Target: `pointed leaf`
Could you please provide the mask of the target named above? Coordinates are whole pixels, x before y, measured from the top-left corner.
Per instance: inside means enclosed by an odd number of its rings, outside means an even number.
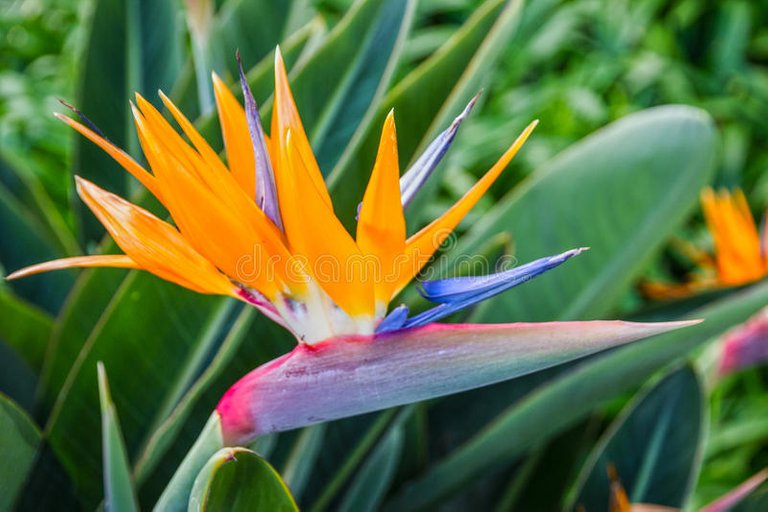
[[[135,156],[138,144],[133,131],[128,101],[134,93],[153,94],[160,88],[168,89],[175,79],[181,63],[181,36],[175,0],[100,0],[95,3],[89,26],[88,41],[81,58],[83,63],[76,106],[98,126],[112,142]],[[73,169],[81,176],[123,197],[129,191],[127,174],[101,150],[82,137],[76,137]],[[83,240],[96,241],[103,233],[100,224],[83,208],[78,209]]]
[[[0,394],[0,458],[3,462],[0,466],[0,482],[2,482],[2,492],[0,492],[0,510],[11,510],[17,494],[23,485],[32,466],[37,452],[41,437],[39,430],[28,416],[13,402],[5,396]]]
[[[290,454],[281,473],[286,484],[291,490],[295,498],[301,503],[301,496],[309,479],[313,476],[312,471],[317,460],[317,457],[323,447],[324,436],[326,427],[323,423],[303,429]]]
[[[685,106],[666,106],[646,110],[626,117],[591,135],[558,155],[505,197],[466,234],[448,257],[448,265],[495,235],[506,232],[522,242],[516,247],[516,259],[526,261],[572,247],[589,246],[591,251],[570,263],[568,267],[541,277],[529,284],[525,294],[504,294],[486,303],[478,316],[485,322],[518,320],[533,321],[599,318],[609,313],[650,258],[697,203],[699,190],[706,184],[713,169],[715,150],[715,134],[711,118],[703,111]]]
[[[0,265],[8,274],[29,264],[66,256],[58,243],[32,213],[24,206],[0,183],[0,245]],[[74,281],[74,273],[69,270],[55,273],[37,276],[28,279],[9,282],[8,286],[19,296],[53,314],[58,313],[62,303]]]
[[[371,169],[376,152],[379,130],[388,111],[393,108],[398,124],[398,146],[401,168],[406,169],[408,164],[441,130],[445,129],[479,90],[516,27],[522,2],[517,0],[486,0],[466,23],[433,55],[395,85],[383,99],[371,123],[362,125],[327,179],[342,221],[352,226],[355,212],[354,206],[362,195],[368,175],[359,169]],[[428,194],[422,193],[416,199],[410,210],[417,213],[420,209],[419,203]],[[433,188],[440,181],[435,175],[425,188]]]
[[[358,0],[334,28],[320,47],[305,62],[299,62],[290,77],[291,87],[305,128],[322,171],[327,176],[359,126],[368,126],[388,85],[400,56],[405,37],[409,30],[414,8],[414,0],[393,0],[386,2],[370,0]],[[268,109],[264,108],[263,118],[266,118]]]
[[[98,406],[95,377],[90,369],[100,360],[109,367],[114,379],[127,380],[137,384],[113,390],[115,403],[124,412],[122,427],[129,456],[133,454],[154,424],[163,420],[171,411],[208,362],[208,354],[222,343],[227,329],[232,325],[239,305],[221,298],[199,295],[158,279],[148,273],[135,271],[122,283],[107,307],[98,318],[92,331],[79,341],[81,347],[69,347],[79,351],[60,389],[47,424],[49,441],[76,485],[84,503],[90,504],[99,499],[100,490],[96,485],[100,471],[98,456],[98,416],[94,414],[82,415],[83,410],[96,411]]]
[[[11,293],[0,290],[0,311],[4,311],[0,318],[0,340],[15,350],[34,371],[39,372],[42,365],[43,357],[49,341],[53,324],[53,317]]]
[[[404,441],[403,427],[398,427],[390,430],[388,434],[362,466],[347,491],[338,509],[341,512],[353,512],[363,510],[378,510],[381,502],[394,476],[402,452]]]
[[[131,511],[138,511],[137,502],[132,480],[127,456],[116,410],[110,395],[108,380],[103,364],[97,363],[102,425],[102,451],[104,478],[105,506],[107,510],[116,512]]]
[[[634,399],[608,429],[583,466],[576,485],[576,491],[567,509],[583,506],[588,510],[601,510],[611,502],[611,488],[608,469],[612,465],[620,482],[626,491],[631,503],[645,503],[680,508],[684,505],[698,473],[705,407],[700,381],[689,365],[673,372]]]

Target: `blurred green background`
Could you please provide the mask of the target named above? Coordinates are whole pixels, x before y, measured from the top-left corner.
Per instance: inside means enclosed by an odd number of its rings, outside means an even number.
[[[654,106],[676,103],[699,107],[712,117],[719,135],[708,142],[715,155],[712,175],[704,167],[666,229],[676,237],[711,247],[696,201],[699,186],[742,187],[758,220],[768,205],[768,3],[740,0],[705,2],[697,0],[537,0],[526,3],[508,37],[497,43],[497,58],[470,83],[484,88],[480,103],[463,126],[428,200],[420,206],[416,224],[438,215],[462,195],[533,118],[542,122],[515,162],[459,227],[475,243],[458,247],[494,256],[509,252],[522,257],[527,239],[510,226],[510,236],[494,237],[494,230],[483,231],[482,218],[496,216],[517,186],[567,148],[614,121]],[[465,443],[516,435],[513,404],[555,379],[571,376],[578,385],[573,367],[551,370],[520,383],[424,408],[394,411],[281,438],[269,459],[285,473],[296,446],[314,446],[316,481],[303,482],[303,504],[313,511],[335,506],[355,510],[355,495],[340,490],[366,486],[366,466],[385,473],[383,489],[363,509],[389,504],[391,510],[421,495],[426,505],[461,511],[472,504],[511,510],[557,510],[576,500],[577,486],[589,487],[584,466],[613,422],[644,381],[667,364],[694,354],[702,366],[701,346],[766,304],[765,284],[660,306],[644,299],[633,284],[645,278],[681,281],[693,267],[666,244],[668,235],[652,242],[652,254],[627,263],[626,284],[607,291],[605,302],[575,310],[557,306],[535,310],[542,318],[525,317],[526,306],[492,304],[474,315],[485,319],[536,320],[600,316],[665,319],[711,311],[716,320],[697,338],[667,338],[681,349],[658,343],[654,363],[627,378],[626,387],[584,404],[586,409],[502,459],[483,463],[483,449]],[[142,15],[166,20],[179,47],[152,49],[154,34],[122,32],[122,38],[141,37],[149,64],[132,78],[130,65],[123,76],[99,76],[99,59],[131,60],[130,45],[94,51],[93,40],[113,30],[98,1],[0,0],[0,236],[2,273],[58,255],[97,251],[101,234],[73,196],[73,173],[90,174],[96,162],[79,136],[50,114],[64,111],[57,98],[77,104],[118,142],[135,151],[137,145],[123,117],[133,84],[154,101],[157,86],[171,92],[193,119],[206,104],[197,100],[192,42],[186,29],[183,1],[145,4]],[[0,346],[0,390],[26,409],[41,427],[53,428],[49,414],[61,387],[81,382],[69,373],[70,365],[46,361],[45,345],[28,345],[20,357],[10,346],[71,329],[81,345],[124,274],[110,270],[112,284],[94,293],[92,310],[73,320],[68,292],[83,293],[88,284],[74,272],[57,274],[43,285],[0,282],[0,337],[11,343]],[[682,479],[693,478],[688,506],[705,504],[768,465],[768,374],[763,367],[744,371],[716,383],[691,384],[687,366],[671,374],[677,388],[706,393],[705,426],[689,426],[694,444]],[[261,34],[263,2],[220,0],[213,7],[222,27],[242,7],[254,17],[241,19],[238,27],[218,49],[221,54],[240,46],[264,101],[272,88],[258,64],[264,56],[245,53],[252,48],[270,48],[280,41],[289,60],[296,61],[285,38],[296,29],[305,30],[301,44],[319,45],[351,8],[348,0],[294,1],[281,35]],[[389,82],[399,85],[446,45],[485,2],[466,0],[420,0]],[[72,503],[93,505],[100,483],[83,484],[75,451],[54,442],[55,450],[43,449],[29,489],[70,489]],[[249,326],[267,348],[243,362],[240,371],[291,346],[276,330]],[[151,306],[194,316],[198,303],[172,301],[149,285],[135,292],[160,296]],[[232,82],[234,57],[211,53],[204,61]],[[145,502],[155,496],[169,470],[156,470],[140,492]],[[238,326],[240,311],[228,304],[217,309],[222,326]],[[220,339],[201,352],[197,378],[223,343]],[[200,425],[192,420],[175,446],[178,455]],[[110,383],[121,415],[134,414],[121,408],[120,387],[129,385],[113,376]],[[112,325],[112,344],[124,343],[131,332]],[[52,453],[66,453],[63,464],[38,469]],[[198,406],[204,414],[217,393],[214,385]],[[40,388],[38,371],[45,363],[46,379],[58,386]],[[557,200],[578,204],[585,196],[565,192]],[[460,446],[466,456],[439,467]],[[433,494],[421,492],[442,478],[446,484]],[[416,146],[407,129],[397,125],[406,145]],[[341,153],[332,148],[325,155],[333,168]],[[356,449],[341,447],[347,435],[360,442]],[[671,466],[664,452],[651,469]],[[600,373],[623,361],[617,351],[616,362],[592,369]],[[141,446],[138,432],[132,440],[128,425],[128,445]],[[139,194],[132,184],[120,183],[128,194]],[[647,417],[660,405],[649,398]],[[622,186],[633,189],[637,182],[627,179]],[[444,473],[461,472],[455,482]],[[149,421],[138,414],[128,422]],[[106,181],[116,176],[99,169]],[[193,389],[194,378],[179,389]],[[228,369],[229,381],[239,371]],[[95,369],[87,382],[95,383]]]

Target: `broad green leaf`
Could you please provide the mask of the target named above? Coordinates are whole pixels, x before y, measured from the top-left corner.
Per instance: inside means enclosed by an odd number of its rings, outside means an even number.
[[[312,471],[324,444],[326,427],[324,423],[303,429],[293,447],[281,473],[286,484],[291,490],[295,498],[300,502],[302,494],[309,479],[313,476]]]
[[[263,459],[253,452],[244,448],[224,448],[212,457],[196,478],[189,504],[189,511],[211,511],[243,512],[260,510],[278,512],[299,511],[294,499],[276,471]]]
[[[510,406],[472,438],[434,465],[421,477],[404,486],[400,493],[387,505],[387,510],[422,510],[431,506],[492,467],[507,463],[583,418],[594,408],[637,385],[658,369],[687,354],[730,327],[747,319],[768,301],[768,283],[761,283],[723,300],[717,301],[692,313],[691,318],[706,318],[705,322],[681,331],[670,333],[639,343],[563,368],[550,379]]]
[[[666,106],[646,110],[626,117],[595,133],[557,156],[504,198],[467,233],[448,257],[449,264],[462,254],[472,254],[474,248],[498,233],[510,232],[516,242],[516,260],[524,262],[572,248],[586,246],[592,249],[568,266],[540,277],[517,291],[504,294],[484,304],[478,316],[482,322],[567,320],[599,318],[610,313],[648,260],[661,246],[697,202],[699,191],[710,180],[715,154],[715,134],[710,117],[701,110],[684,106]]]
[[[172,411],[165,415],[157,415],[159,422],[147,430],[152,434],[143,444],[140,450],[136,465],[137,481],[141,483],[155,466],[159,462],[163,459],[169,446],[182,428],[185,422],[189,421],[195,405],[202,395],[227,366],[248,334],[252,333],[251,327],[257,314],[253,309],[248,308],[241,311],[212,360],[195,382],[184,394],[183,398],[178,401]]]
[[[175,102],[191,119],[203,115],[209,116],[212,112],[202,112],[199,95],[203,93],[212,100],[211,72],[215,71],[225,79],[237,83],[238,70],[235,55],[239,49],[246,66],[265,60],[272,62],[271,56],[276,44],[280,43],[283,48],[297,42],[297,36],[305,40],[292,49],[300,50],[324,29],[317,16],[314,23],[309,21],[315,11],[306,4],[306,0],[291,0],[280,2],[272,2],[268,0],[230,0],[222,3],[214,14],[203,50],[193,46],[194,58],[188,60],[175,83],[172,96]],[[295,61],[284,54],[287,65]],[[267,99],[261,96],[254,90],[256,100]],[[191,33],[193,45],[197,43],[194,39],[195,35]],[[199,80],[205,80],[201,88]],[[202,58],[205,62],[198,62]]]
[[[313,53],[315,44],[324,37],[325,27],[320,18],[316,18],[283,41],[280,46],[282,55],[287,69],[292,69],[296,63],[307,55]],[[274,56],[275,48],[273,47],[269,53],[249,69],[246,73],[246,77],[252,92],[260,108],[273,95],[274,85]],[[217,114],[215,112],[202,116],[196,121],[196,125],[201,134],[215,147],[223,147]],[[242,89],[238,79],[230,87],[231,91],[242,103]],[[174,97],[178,106],[183,105],[185,91],[182,86],[180,91],[174,91]],[[252,64],[252,60],[243,59],[244,66]],[[213,144],[216,140],[220,144]]]
[[[257,62],[272,53],[276,44],[283,41],[311,20],[315,13],[308,0],[289,0],[277,2],[269,0],[231,0],[224,3],[217,13],[213,22],[212,35],[210,41],[218,72],[228,71],[230,79],[236,81],[238,74],[237,64],[235,60],[235,53],[239,50],[245,62]]]
[[[40,221],[7,190],[4,185],[0,184],[0,250],[0,265],[6,274],[31,264],[66,256],[57,241]],[[8,286],[19,296],[53,314],[58,312],[64,299],[74,280],[74,273],[70,271],[61,271],[8,282]]]
[[[577,481],[575,492],[567,508],[583,506],[588,510],[606,510],[611,499],[611,482],[608,468],[613,467],[620,482],[632,503],[645,503],[680,508],[684,505],[698,474],[705,408],[703,392],[698,378],[690,366],[684,366],[668,375],[649,389],[642,392],[628,405],[603,436],[584,465]]]
[[[714,154],[714,134],[709,116],[691,107],[672,106],[652,109],[628,116],[584,139],[551,160],[494,206],[464,235],[450,252],[434,264],[440,268],[453,269],[464,255],[476,253],[496,236],[510,235],[515,242],[515,261],[522,263],[571,248],[587,246],[592,248],[564,266],[480,305],[470,317],[472,321],[490,322],[568,320],[611,316],[638,273],[685,217],[697,200],[700,188],[709,180]],[[436,426],[442,435],[469,432],[480,428],[508,404],[512,384],[501,388],[488,388],[454,399],[451,407],[474,412]],[[665,316],[655,315],[654,320],[674,318],[674,310]],[[696,309],[689,306],[684,312]]]
[[[354,206],[360,200],[374,160],[382,123],[388,111],[394,107],[398,130],[398,152],[403,170],[408,162],[414,158],[418,148],[422,148],[462,110],[471,97],[478,92],[501,51],[513,33],[518,21],[521,2],[517,0],[487,0],[441,49],[401,80],[383,99],[372,121],[358,131],[328,177],[329,185],[333,192],[338,216],[350,226],[356,212]],[[418,205],[414,204],[410,210],[419,211]]]
[[[516,510],[562,510],[566,492],[572,486],[573,480],[595,442],[598,432],[598,421],[594,418],[588,418],[574,425],[565,432],[555,437],[545,446],[536,450],[527,457],[524,462],[516,466],[513,471],[511,480],[503,494],[492,503],[495,511]],[[495,473],[491,471],[488,477],[492,477]]]
[[[145,437],[138,451],[135,472],[137,481],[141,486],[140,500],[146,505],[154,503],[174,475],[179,464],[188,454],[191,446],[199,436],[217,403],[228,388],[240,377],[253,368],[287,352],[295,344],[295,340],[283,329],[251,309],[244,309],[235,321],[211,362],[168,415],[155,427],[151,428],[149,437]],[[264,455],[263,445],[257,448],[252,444],[251,448]],[[192,473],[197,473],[205,460]],[[206,459],[214,452],[204,455]],[[188,482],[191,489],[192,480]]]
[[[39,372],[43,361],[43,357],[50,338],[53,325],[53,318],[45,312],[8,292],[0,291],[0,331],[0,341],[11,347],[35,371]]]
[[[216,460],[216,454],[224,450],[224,443],[221,435],[220,416],[215,412],[209,418],[202,430],[171,478],[162,495],[154,507],[155,510],[166,512],[185,510],[188,505],[202,505],[204,497],[199,494],[207,489],[198,489],[198,495],[197,499],[190,497],[195,491],[196,483],[202,473],[204,479],[216,469],[216,464],[210,465],[211,461]],[[204,475],[207,468],[208,474]],[[203,482],[203,487],[207,484]]]
[[[220,298],[200,295],[163,281],[147,273],[137,271],[124,281],[87,338],[59,393],[48,421],[49,441],[78,488],[85,504],[98,500],[99,489],[95,485],[99,475],[98,446],[98,400],[94,369],[97,360],[109,366],[113,380],[132,383],[114,390],[114,399],[118,408],[124,412],[122,426],[128,452],[132,454],[148,433],[147,429],[170,412],[207,364],[210,353],[217,349],[234,318],[234,302]]]
[[[403,447],[404,435],[402,426],[391,429],[385,438],[368,458],[357,473],[356,477],[351,483],[340,505],[336,510],[347,512],[354,512],[364,510],[377,510],[394,476],[396,468],[400,458]]]
[[[51,340],[45,356],[39,391],[40,410],[50,411],[67,377],[91,331],[95,327],[105,311],[121,283],[130,273],[124,269],[87,269],[81,272],[75,282],[54,325]],[[58,271],[49,274],[55,275]]]
[[[177,13],[177,3],[173,0],[93,0],[93,9],[90,17],[88,39],[81,59],[82,65],[76,104],[106,135],[114,143],[136,156],[139,143],[133,133],[129,102],[135,91],[154,101],[158,88],[169,89],[179,71],[181,60],[181,35]],[[130,191],[128,175],[105,153],[83,137],[76,137],[73,168],[74,172],[123,197]],[[99,240],[104,230],[82,204],[74,203],[78,208],[82,239],[89,242]]]
[[[39,430],[32,421],[18,406],[5,396],[0,394],[0,461],[0,486],[2,490],[0,494],[0,510],[11,510],[17,495],[26,480],[28,472],[32,467],[41,437]]]
[[[7,189],[25,208],[25,212],[34,216],[45,231],[51,241],[56,243],[63,254],[74,255],[80,252],[77,242],[64,217],[38,178],[37,174],[33,168],[31,163],[20,155],[0,150],[0,181]]]
[[[291,85],[299,111],[321,168],[327,174],[336,163],[358,127],[365,127],[370,123],[399,60],[405,37],[409,31],[414,7],[414,0],[393,0],[386,2],[359,0],[331,32],[322,46],[304,63],[300,63],[291,78]],[[380,124],[373,129],[379,133]]]
[[[115,512],[132,511],[138,511],[138,506],[131,476],[128,459],[115,406],[111,399],[106,371],[102,363],[97,364],[102,427],[102,452],[104,479],[105,506],[107,510]]]
[[[312,512],[321,512],[328,509],[348,486],[367,459],[388,437],[391,431],[400,429],[415,410],[415,405],[387,410],[375,415],[347,419],[329,424],[317,467],[327,478],[317,475],[311,480],[305,502],[312,505],[308,509]]]

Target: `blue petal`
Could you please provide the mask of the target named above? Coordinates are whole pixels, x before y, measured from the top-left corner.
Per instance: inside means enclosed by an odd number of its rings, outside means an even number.
[[[255,199],[257,204],[261,209],[274,223],[282,232],[283,226],[279,209],[274,174],[265,141],[265,137],[262,126],[260,116],[255,99],[247,82],[238,51],[237,56],[240,78],[240,82],[245,102],[245,108],[246,116],[255,156]]]
[[[376,334],[393,331],[401,329],[406,322],[409,312],[409,308],[405,305],[400,305],[394,309],[380,322],[375,331]]]
[[[455,118],[449,127],[437,136],[416,161],[401,177],[400,181],[401,195],[401,200],[404,208],[408,206],[414,197],[435,169],[445,155],[453,140],[460,125],[470,112],[479,97],[480,93],[473,97],[459,116]]]
[[[494,296],[531,279],[563,263],[572,257],[583,252],[586,248],[581,248],[568,251],[558,255],[539,259],[525,265],[487,276],[470,276],[423,282],[421,293],[427,299],[439,305],[407,320],[401,327],[405,328],[414,327],[427,324],[438,320],[458,311]]]

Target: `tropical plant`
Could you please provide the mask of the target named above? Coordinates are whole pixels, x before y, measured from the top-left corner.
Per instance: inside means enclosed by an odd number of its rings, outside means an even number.
[[[708,375],[685,361],[708,341],[750,317],[768,301],[768,285],[761,281],[663,303],[642,300],[634,290],[638,279],[660,271],[669,280],[667,241],[682,230],[721,162],[716,125],[704,109],[681,105],[623,107],[587,122],[586,136],[565,148],[556,131],[546,131],[539,145],[529,127],[508,153],[502,147],[539,112],[542,127],[563,122],[559,94],[587,110],[601,90],[544,80],[527,107],[521,92],[532,92],[523,69],[566,43],[554,36],[575,33],[573,23],[595,12],[596,1],[558,2],[410,0],[337,2],[191,1],[96,0],[72,16],[83,22],[75,93],[63,91],[80,120],[65,120],[86,138],[51,128],[72,146],[67,181],[78,174],[78,192],[105,227],[49,171],[68,151],[53,143],[53,150],[25,159],[32,137],[0,149],[0,262],[6,274],[43,261],[60,261],[33,271],[68,268],[5,282],[0,291],[0,452],[8,462],[0,472],[0,509],[157,508],[161,510],[414,510],[479,508],[505,510],[608,510],[614,496],[608,468],[613,467],[628,501],[678,508],[711,502],[757,471],[746,461],[721,489],[696,487],[703,460],[729,447],[722,385],[713,394]],[[294,317],[273,282],[237,280],[216,253],[253,217],[266,238],[276,233],[302,254],[339,251],[356,230],[358,246],[391,262],[437,218],[461,237],[432,236],[421,286],[409,285],[387,310],[386,305],[413,276],[376,288],[370,305],[347,287],[320,288],[324,296],[300,307],[339,310],[345,317],[320,334],[313,321]],[[213,174],[200,177],[213,192],[195,196],[182,191],[183,172],[217,172],[218,151],[233,174],[231,188]],[[707,321],[602,353],[594,352],[670,329],[691,318]],[[609,43],[618,29],[606,15],[598,32]],[[642,22],[661,17],[646,1],[636,8]],[[760,490],[740,501],[743,510],[760,510]],[[286,182],[285,169],[307,168],[303,181]],[[184,218],[214,226],[194,237]],[[324,216],[323,178],[335,216]],[[256,190],[255,202],[240,204],[242,188]],[[163,110],[180,124],[186,140],[168,125]],[[582,322],[619,316],[638,323]],[[258,119],[276,119],[264,135]],[[493,169],[483,179],[472,176],[481,167]],[[500,174],[519,149],[521,160]],[[504,155],[495,166],[488,165],[489,154]],[[706,440],[710,415],[715,441]],[[70,269],[103,264],[122,268]],[[241,75],[235,52],[249,68]],[[767,433],[763,421],[752,432]]]

